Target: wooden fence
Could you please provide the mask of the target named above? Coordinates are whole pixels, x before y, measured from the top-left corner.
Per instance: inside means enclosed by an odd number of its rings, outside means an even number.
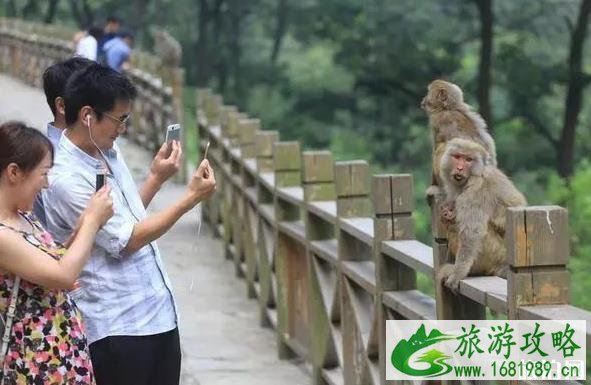
[[[567,268],[569,253],[567,209],[556,206],[513,208],[508,212],[506,242],[511,270],[507,280],[497,277],[470,277],[462,280],[458,296],[432,280],[439,266],[446,261],[447,247],[446,234],[437,217],[433,217],[433,242],[431,247],[416,240],[414,234],[413,175],[407,174],[370,176],[369,165],[363,160],[334,162],[329,151],[301,151],[299,142],[281,142],[276,131],[262,131],[259,120],[249,118],[234,107],[223,105],[221,97],[203,88],[198,95],[198,124],[201,152],[210,141],[208,157],[216,172],[218,191],[204,206],[205,216],[216,234],[223,238],[227,258],[234,262],[236,275],[246,280],[247,296],[258,299],[261,325],[275,328],[280,358],[303,357],[311,368],[313,384],[375,385],[393,383],[385,380],[385,321],[393,319],[485,319],[487,308],[497,314],[506,314],[509,319],[574,319],[591,320],[591,313],[569,305],[569,275]],[[417,271],[430,277],[435,287],[435,299],[417,289]],[[591,342],[588,328],[587,345]]]
[[[164,140],[165,129],[168,124],[182,122],[182,93],[184,74],[183,69],[177,66],[169,67],[165,65],[166,61],[155,55],[135,50],[132,57],[139,57],[127,74],[138,89],[138,97],[133,106],[132,121],[127,133],[130,138],[150,151],[156,151]],[[75,49],[71,40],[75,31],[58,26],[25,22],[17,19],[0,18],[0,72],[10,75],[36,87],[42,87],[42,74],[45,69],[56,62],[73,56]]]

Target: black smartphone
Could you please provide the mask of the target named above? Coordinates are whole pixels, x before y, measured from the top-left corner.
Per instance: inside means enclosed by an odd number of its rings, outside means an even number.
[[[105,182],[105,174],[97,174],[96,177],[96,189],[95,191],[97,192],[104,186]]]

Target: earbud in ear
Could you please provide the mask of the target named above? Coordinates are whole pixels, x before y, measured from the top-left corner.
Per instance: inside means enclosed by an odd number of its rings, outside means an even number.
[[[86,117],[86,121],[88,126],[90,126],[90,121],[91,117],[90,114],[87,114]]]

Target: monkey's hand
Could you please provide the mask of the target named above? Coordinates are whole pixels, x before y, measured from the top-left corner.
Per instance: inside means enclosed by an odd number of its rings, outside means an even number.
[[[446,201],[441,204],[439,208],[442,221],[450,224],[454,222],[455,218],[455,202],[453,201]]]
[[[444,264],[440,269],[438,275],[438,279],[442,284],[448,288],[456,295],[459,291],[459,285],[461,280],[465,278],[469,274],[469,269],[464,269],[463,265],[451,264]]]
[[[433,207],[433,204],[436,196],[443,194],[442,190],[439,186],[435,185],[430,185],[425,192],[426,200],[430,207]]]

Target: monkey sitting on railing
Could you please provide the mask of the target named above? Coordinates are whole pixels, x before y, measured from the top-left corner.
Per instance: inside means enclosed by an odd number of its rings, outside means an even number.
[[[461,138],[473,140],[483,146],[488,153],[487,162],[496,166],[496,155],[495,142],[489,133],[485,122],[480,115],[464,102],[462,89],[455,84],[442,80],[435,80],[429,84],[427,94],[421,102],[421,106],[428,114],[431,131],[433,150],[432,160],[433,164],[433,170],[432,185],[427,189],[426,194],[429,205],[432,205],[433,197],[440,192],[439,167],[446,142],[454,138]]]
[[[459,289],[459,281],[469,275],[496,275],[505,278],[507,271],[506,248],[504,243],[506,211],[507,207],[526,206],[526,200],[507,176],[494,165],[486,161],[489,153],[484,147],[473,141],[457,138],[448,142],[441,159],[439,174],[447,198],[440,208],[440,215],[448,230],[448,243],[449,253],[455,257],[455,263],[442,266],[438,273],[438,279],[455,292]]]

